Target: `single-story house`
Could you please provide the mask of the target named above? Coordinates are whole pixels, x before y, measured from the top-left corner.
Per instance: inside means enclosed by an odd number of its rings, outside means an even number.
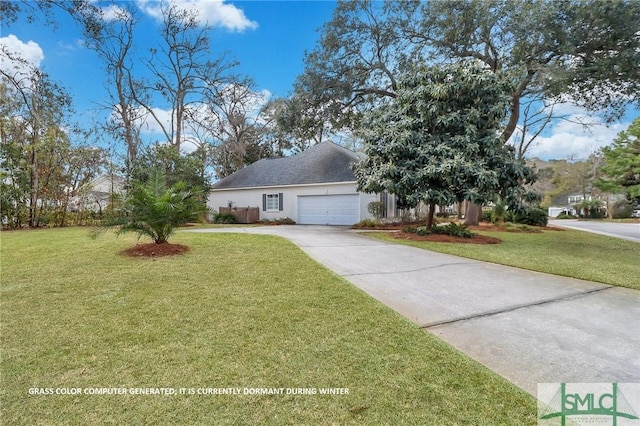
[[[260,220],[270,220],[290,218],[298,224],[351,225],[370,217],[368,206],[370,202],[379,200],[379,195],[358,192],[356,186],[356,178],[350,166],[362,159],[362,155],[330,142],[322,142],[298,154],[288,157],[262,159],[238,171],[214,184],[210,193],[207,206],[217,212],[221,207],[258,207],[260,212]]]

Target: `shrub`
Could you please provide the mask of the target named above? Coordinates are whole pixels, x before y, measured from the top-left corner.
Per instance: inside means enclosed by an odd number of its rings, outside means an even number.
[[[233,213],[214,213],[212,222],[216,224],[233,224],[237,223],[237,219]]]
[[[546,226],[548,222],[548,218],[547,213],[545,210],[538,208],[532,208],[528,207],[517,211],[509,212],[505,215],[505,218],[512,222],[517,223],[530,225],[535,226]]]
[[[416,226],[408,226],[403,228],[403,232],[412,233],[422,236],[425,236],[430,234],[429,230],[424,226],[414,227]]]
[[[351,227],[358,229],[365,228],[373,228],[377,226],[377,222],[371,218],[367,218],[362,220],[356,224]]]
[[[521,222],[533,226],[546,226],[548,222],[548,216],[546,211],[542,209],[538,208],[532,208],[527,210],[527,218],[526,222]]]
[[[270,220],[269,219],[268,223],[278,225],[295,225],[296,223],[293,219],[286,217],[285,218],[281,218]]]
[[[293,219],[286,217],[285,218],[271,219],[264,219],[259,222],[266,225],[295,225],[296,223]]]
[[[492,224],[503,223],[505,219],[506,209],[505,205],[503,201],[499,201],[492,210],[491,213],[491,220]]]
[[[616,219],[631,218],[633,213],[633,207],[630,203],[626,203],[622,204],[621,202],[621,204],[614,207],[613,218]]]
[[[593,208],[595,209],[590,209],[589,212],[588,217],[591,218],[604,218],[606,214],[605,213],[604,209],[598,208]]]
[[[436,226],[431,229],[432,233],[437,234],[443,234],[450,235],[456,237],[467,238],[471,238],[476,234],[470,231],[468,227],[463,224],[459,224],[452,222],[445,226]]]
[[[452,222],[445,226],[433,226],[430,231],[424,226],[414,227],[416,226],[407,226],[403,228],[403,232],[412,233],[422,236],[433,234],[443,234],[450,235],[456,237],[466,238],[470,238],[476,235],[476,234],[470,231],[467,226],[453,222]]]
[[[566,213],[562,213],[555,218],[558,219],[575,219],[576,217],[576,216]]]
[[[483,210],[482,213],[482,221],[485,222],[491,222],[492,220],[492,211],[490,210]]]
[[[377,201],[373,201],[368,204],[368,212],[377,220],[375,221],[379,221],[382,216],[384,215],[385,211],[385,205],[383,202]]]

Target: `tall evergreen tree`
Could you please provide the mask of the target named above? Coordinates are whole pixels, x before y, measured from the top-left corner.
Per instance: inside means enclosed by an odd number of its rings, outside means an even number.
[[[504,145],[500,137],[499,129],[507,111],[510,83],[498,74],[490,73],[471,63],[463,63],[443,67],[420,68],[398,81],[397,96],[366,116],[362,134],[367,158],[355,168],[359,189],[368,192],[380,192],[384,190],[394,194],[411,207],[423,202],[429,205],[427,228],[432,228],[435,205],[447,205],[464,200],[482,204],[499,194],[513,198],[525,182],[532,179],[534,173],[515,157],[512,147]]]

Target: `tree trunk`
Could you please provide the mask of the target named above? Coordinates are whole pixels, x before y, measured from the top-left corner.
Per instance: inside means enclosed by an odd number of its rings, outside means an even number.
[[[435,210],[436,204],[432,202],[429,205],[428,213],[427,218],[427,222],[426,224],[427,230],[431,230],[433,226]]]
[[[478,226],[482,216],[482,210],[480,205],[472,202],[468,202],[465,213],[465,218],[464,225],[471,226]]]
[[[36,216],[37,218],[37,211],[38,189],[39,184],[38,180],[37,161],[36,147],[35,146],[36,142],[35,141],[36,137],[34,133],[31,149],[30,162],[30,171],[29,188],[30,194],[29,217],[29,227],[34,228],[37,223]]]
[[[457,205],[457,214],[456,218],[457,220],[461,220],[462,219],[462,215],[463,203],[461,200]]]

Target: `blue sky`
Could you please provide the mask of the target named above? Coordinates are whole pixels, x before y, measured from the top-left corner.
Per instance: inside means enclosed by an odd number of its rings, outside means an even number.
[[[231,58],[238,60],[240,64],[238,71],[252,77],[256,83],[255,90],[267,90],[275,96],[284,97],[291,92],[296,77],[303,69],[304,52],[313,48],[319,36],[318,30],[331,16],[336,3],[328,1],[250,1],[225,3],[242,12],[251,25],[243,28],[233,22],[219,23],[210,34],[213,53],[228,51]],[[0,37],[4,38],[13,35],[24,44],[35,43],[41,48],[43,57],[39,64],[53,80],[61,82],[72,94],[79,112],[93,108],[93,103],[101,100],[104,84],[102,65],[95,53],[83,46],[82,37],[76,25],[68,16],[61,12],[56,14],[59,24],[57,29],[44,25],[42,21],[29,24],[24,19],[1,29]],[[157,33],[159,27],[153,16],[142,14],[140,33],[151,36]]]
[[[319,37],[319,27],[331,18],[335,3],[331,1],[242,1],[204,0],[173,0],[178,2],[194,4],[214,28],[210,35],[212,52],[229,51],[230,57],[241,62],[238,71],[253,78],[256,91],[268,91],[272,96],[285,97],[292,91],[295,79],[303,70],[304,51],[313,49]],[[95,104],[105,100],[105,77],[101,63],[94,52],[83,46],[81,34],[73,21],[63,13],[57,13],[59,25],[57,29],[44,24],[42,20],[29,24],[24,19],[0,29],[0,43],[14,48],[45,70],[53,80],[60,82],[72,94],[79,122],[88,122],[92,116],[106,114]],[[609,126],[596,125],[586,132],[580,125],[567,122],[558,124],[544,133],[529,155],[545,158],[584,158],[602,146],[610,144],[619,132],[626,129],[638,114],[638,110],[632,110],[620,121]],[[159,26],[153,15],[157,12],[158,2],[151,0],[136,0],[135,5],[142,11],[141,32],[152,45]],[[572,117],[585,114],[570,105],[564,105],[565,113]],[[590,121],[598,122],[597,117],[589,117]]]

